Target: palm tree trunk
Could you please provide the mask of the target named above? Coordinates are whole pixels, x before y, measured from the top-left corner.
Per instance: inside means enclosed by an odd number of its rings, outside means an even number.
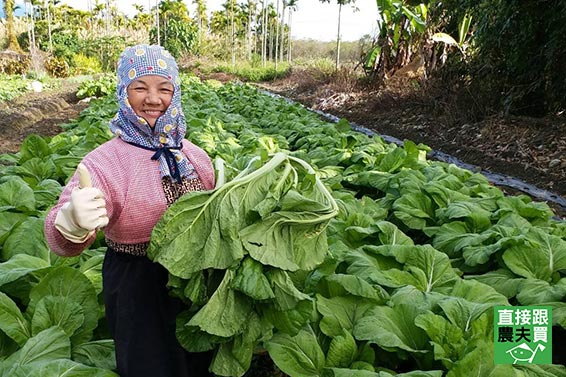
[[[280,50],[280,55],[279,59],[282,63],[283,62],[284,50],[284,39],[285,31],[284,27],[285,23],[285,17],[286,1],[282,0],[282,7],[281,24],[280,22],[281,28],[281,34],[280,47],[279,52]]]
[[[276,11],[275,22],[276,33],[275,31],[275,53],[274,57],[275,63],[275,70],[277,70],[278,66],[278,58],[279,38],[279,18],[278,20],[279,12],[279,0],[275,0],[277,1]]]
[[[49,0],[46,0],[47,16],[48,31],[49,43],[49,52],[53,52],[52,32],[51,17],[50,7],[50,3]]]
[[[157,44],[160,45],[161,45],[161,37],[160,32],[161,34],[160,25],[160,17],[159,4],[159,0],[156,0],[156,18],[157,36]]]
[[[275,61],[277,57],[275,49],[276,49],[277,41],[275,40],[277,24],[278,22],[276,13],[274,17],[270,17],[270,14],[268,14],[269,36],[269,60],[271,61]]]
[[[262,67],[266,67],[267,53],[267,0],[263,0],[263,4],[262,25]]]
[[[253,5],[253,1],[252,0],[248,0],[248,23],[246,33],[246,38],[247,60],[251,62],[252,58],[252,48],[253,44],[252,33],[252,19],[253,21],[252,12],[252,7],[255,11],[255,6],[251,6]]]
[[[288,34],[288,44],[287,61],[290,63],[292,59],[292,45],[291,32],[292,20],[293,8],[291,8],[289,9]]]
[[[235,67],[236,63],[236,53],[235,26],[235,22],[234,15],[235,11],[234,7],[236,1],[232,0],[230,4],[230,31],[231,53],[231,59],[232,67]]]
[[[336,55],[336,69],[340,68],[339,67],[340,61],[340,37],[341,17],[341,13],[342,5],[343,4],[339,3],[338,26],[337,35]]]

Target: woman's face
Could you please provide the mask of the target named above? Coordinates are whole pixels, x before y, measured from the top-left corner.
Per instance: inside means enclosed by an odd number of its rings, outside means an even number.
[[[157,75],[146,75],[138,78],[129,84],[127,91],[127,95],[130,105],[137,115],[145,119],[152,128],[155,126],[157,120],[167,109],[171,103],[174,91],[174,87],[172,83],[164,77]]]

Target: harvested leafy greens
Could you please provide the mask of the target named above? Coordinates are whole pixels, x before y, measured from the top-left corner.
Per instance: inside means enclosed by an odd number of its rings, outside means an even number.
[[[177,294],[193,303],[190,311],[178,317],[178,339],[189,351],[201,351],[218,348],[211,367],[214,373],[225,376],[242,376],[249,367],[254,350],[261,339],[268,339],[275,330],[293,335],[297,334],[314,312],[313,299],[293,283],[293,276],[312,270],[324,261],[328,250],[325,230],[329,222],[338,212],[337,204],[310,166],[303,160],[279,152],[265,163],[256,158],[234,179],[213,191],[187,193],[169,208],[154,229],[148,251],[149,257],[167,268],[171,275],[170,282]]]

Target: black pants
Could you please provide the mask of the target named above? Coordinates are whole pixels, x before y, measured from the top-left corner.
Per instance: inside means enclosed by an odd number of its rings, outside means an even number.
[[[103,290],[106,312],[106,317],[111,335],[115,341],[117,372],[122,377],[193,377],[210,376],[207,370],[211,360],[211,353],[190,354],[181,347],[175,337],[175,317],[183,308],[182,302],[169,296],[166,286],[169,274],[164,267],[151,261],[147,258],[116,252],[109,248],[105,256],[102,272],[103,278]]]

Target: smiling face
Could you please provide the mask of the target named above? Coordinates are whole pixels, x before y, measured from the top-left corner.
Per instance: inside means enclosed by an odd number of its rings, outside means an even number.
[[[171,102],[174,92],[174,87],[171,81],[159,75],[146,75],[136,79],[129,84],[127,91],[128,102],[137,115],[145,119],[152,128],[154,127],[158,118],[165,113]]]

